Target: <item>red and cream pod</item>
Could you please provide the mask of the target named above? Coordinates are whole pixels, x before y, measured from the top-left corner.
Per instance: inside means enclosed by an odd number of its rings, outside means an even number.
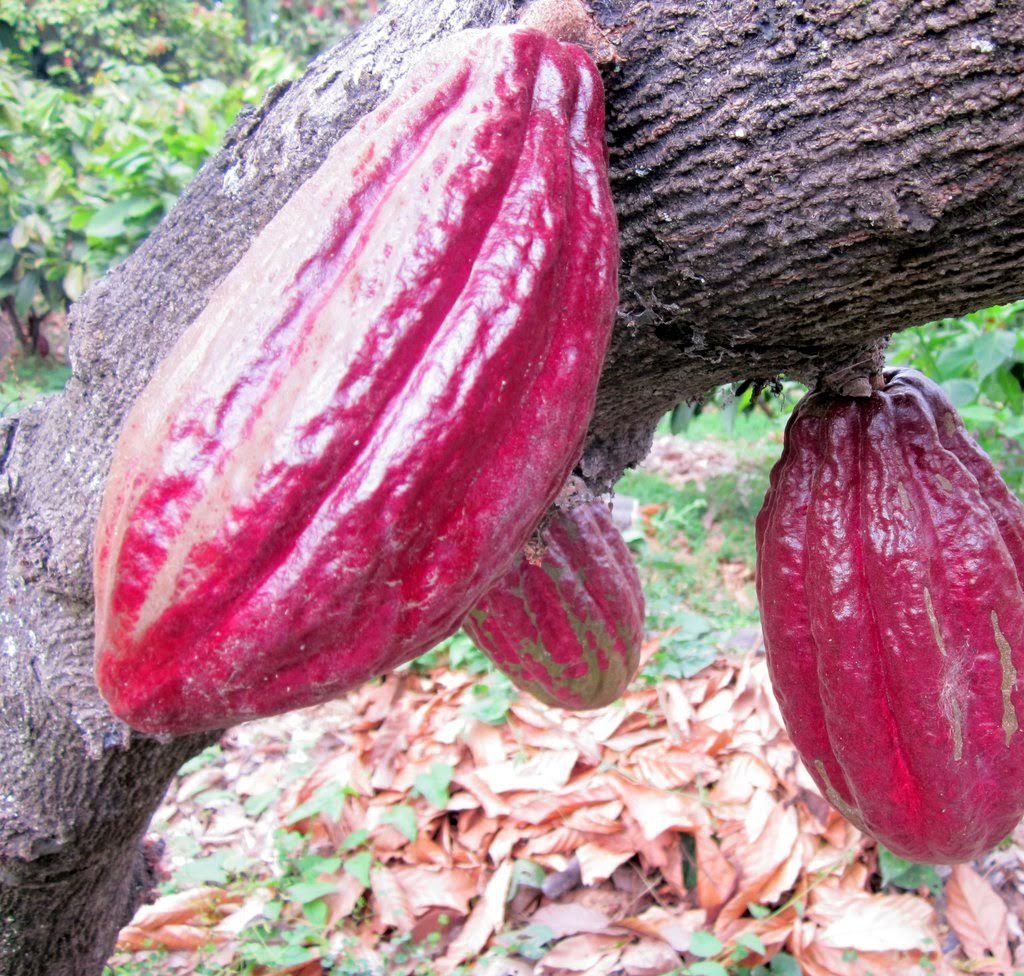
[[[641,584],[632,555],[613,521],[607,505],[598,501],[565,511],[557,510],[540,534],[545,553],[534,563],[524,556],[483,595],[462,625],[470,637],[514,684],[546,703],[570,709],[594,709],[620,698],[637,671],[643,634],[644,602]]]
[[[852,822],[904,858],[934,863],[967,861],[1000,843],[1024,813],[1024,732],[1021,728],[1024,657],[1024,599],[1017,567],[1024,567],[1024,508],[965,430],[942,389],[914,370],[887,371],[885,388],[864,399],[810,394],[795,408],[757,525],[757,585],[771,679],[787,728],[807,768],[829,801]]]
[[[580,456],[617,303],[617,233],[607,174],[602,84],[585,51],[523,27],[457,34],[438,45],[384,103],[347,134],[254,241],[159,368],[126,420],[110,470],[95,540],[96,681],[115,714],[142,731],[187,733],[317,703],[406,662],[454,631],[478,597],[512,562]]]

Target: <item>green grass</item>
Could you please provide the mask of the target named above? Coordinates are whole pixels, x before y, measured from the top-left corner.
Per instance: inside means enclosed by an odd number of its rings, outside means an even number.
[[[745,447],[736,469],[699,483],[690,482],[678,487],[647,471],[628,472],[617,485],[617,492],[637,498],[646,514],[643,525],[627,535],[644,585],[648,634],[659,638],[659,647],[641,677],[651,682],[663,677],[691,677],[716,659],[735,632],[759,627],[752,577],[755,556],[754,525],[768,482],[768,472],[780,449],[776,435],[785,419],[760,415],[742,416],[726,428],[721,410],[710,409],[694,420],[693,435],[722,441],[744,441]]]

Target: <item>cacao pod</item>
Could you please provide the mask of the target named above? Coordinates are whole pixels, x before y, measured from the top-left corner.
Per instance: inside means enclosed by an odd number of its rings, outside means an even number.
[[[915,370],[888,371],[884,389],[857,400],[814,393],[799,403],[786,429],[784,450],[757,521],[757,584],[770,675],[786,726],[808,770],[831,803],[853,823],[901,856],[916,861],[953,863],[972,859],[1004,839],[1024,812],[1024,738],[1020,726],[1024,661],[1024,599],[1017,567],[1024,567],[1024,508],[971,438],[942,390]]]
[[[440,44],[386,101],[345,136],[254,241],[156,372],[128,417],[114,454],[97,529],[94,568],[98,686],[115,713],[140,731],[180,733],[202,730],[324,701],[368,678],[392,670],[455,631],[477,598],[510,564],[579,458],[616,307],[617,233],[608,182],[601,78],[586,53],[531,29],[468,31]]]
[[[519,687],[546,703],[570,709],[600,708],[621,696],[637,670],[644,623],[644,598],[634,561],[605,504],[597,501],[565,512],[557,510],[542,532],[544,554],[536,564],[524,556],[483,595],[464,622],[464,629],[478,647]]]

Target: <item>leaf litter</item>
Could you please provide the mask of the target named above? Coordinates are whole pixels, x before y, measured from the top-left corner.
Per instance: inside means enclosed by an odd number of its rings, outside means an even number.
[[[1021,953],[1021,932],[1008,926],[1024,874],[1018,854],[949,871],[942,895],[880,886],[877,848],[824,803],[796,758],[771,697],[763,654],[722,657],[694,679],[665,679],[656,687],[635,687],[621,701],[593,713],[569,713],[517,698],[500,726],[484,724],[466,713],[480,676],[445,669],[392,675],[325,706],[233,729],[200,768],[184,768],[155,820],[168,845],[163,864],[175,889],[142,908],[119,936],[117,963],[161,949],[159,973],[191,973],[215,961],[226,970],[243,957],[254,927],[319,929],[320,942],[307,938],[308,957],[294,965],[265,965],[258,973],[324,973],[336,946],[368,973],[494,973],[493,959],[517,959],[517,972],[541,974],[600,973],[645,976],[678,971],[700,957],[692,953],[694,935],[711,933],[718,963],[753,967],[784,950],[811,976],[848,973],[901,974],[969,970],[1007,973]],[[418,947],[415,960],[395,961],[395,944]],[[308,859],[312,875],[282,856],[281,837],[299,864]]]
[[[759,635],[749,628],[714,636],[714,662],[691,677],[660,676],[654,685],[641,680],[618,702],[594,712],[565,712],[516,695],[505,679],[441,664],[403,669],[326,705],[235,727],[218,744],[182,767],[153,823],[154,834],[165,843],[161,893],[122,930],[111,965],[116,973],[383,976],[660,976],[664,974],[880,976],[1024,972],[1022,827],[1003,848],[970,865],[936,869],[903,863],[853,828],[823,800],[788,739],[771,691]],[[735,599],[749,584],[749,570],[722,558],[722,586]],[[643,653],[648,661],[673,630],[652,634]],[[647,536],[658,505],[639,505]]]

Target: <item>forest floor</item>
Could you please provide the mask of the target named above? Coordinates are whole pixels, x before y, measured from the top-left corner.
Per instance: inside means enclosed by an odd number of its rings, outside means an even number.
[[[728,431],[710,410],[681,437],[661,436],[644,470],[627,475],[619,489],[638,500],[628,538],[644,576],[649,627],[643,671],[623,700],[593,713],[564,713],[521,696],[461,634],[409,667],[324,706],[240,726],[181,770],[151,828],[166,844],[162,893],[122,931],[110,972],[118,976],[240,973],[352,976],[472,974],[476,976],[656,976],[667,973],[707,976],[867,976],[1024,971],[1024,861],[1016,837],[976,864],[940,869],[904,862],[855,830],[822,799],[785,734],[769,685],[753,590],[753,521],[781,443],[783,417],[741,416]]]

